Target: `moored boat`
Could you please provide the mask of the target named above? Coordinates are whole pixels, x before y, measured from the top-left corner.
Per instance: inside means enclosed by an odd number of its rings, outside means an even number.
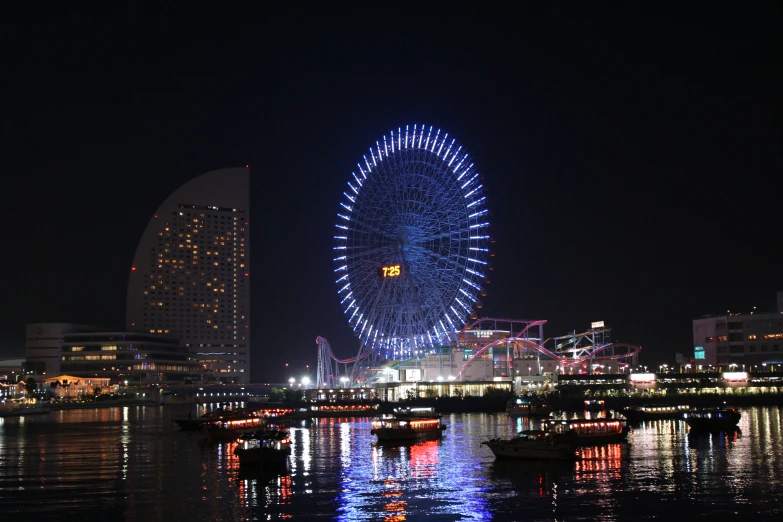
[[[245,415],[241,415],[215,420],[204,424],[202,428],[209,442],[228,442],[236,440],[243,434],[255,431],[266,424],[266,420],[256,412],[252,412]]]
[[[558,442],[580,446],[584,446],[625,441],[629,430],[625,421],[618,419],[581,419],[557,420],[551,419],[544,424],[544,431],[553,434]]]
[[[547,417],[551,415],[551,410],[549,406],[546,402],[539,400],[531,399],[524,397],[517,397],[508,401],[506,408],[506,413],[512,417],[522,416],[533,417]]]
[[[207,412],[200,416],[194,418],[190,412],[187,416],[179,416],[172,419],[183,431],[195,431],[202,430],[205,425],[219,421],[235,418],[241,418],[257,416],[258,412],[248,409],[227,409],[221,408],[216,410]]]
[[[288,431],[282,430],[264,430],[241,435],[239,439],[239,443],[234,451],[242,465],[279,464],[286,463],[291,452],[290,435]]]
[[[389,441],[424,440],[429,440],[441,438],[443,433],[447,428],[433,408],[396,408],[392,414],[385,414],[372,422],[371,434],[376,435],[378,442]]]
[[[486,445],[492,452],[496,458],[534,460],[573,460],[577,458],[575,449],[572,444],[560,442],[551,432],[540,430],[526,430],[519,433],[517,437],[509,439],[493,439],[481,442],[481,445]]]
[[[602,399],[589,399],[584,401],[584,410],[593,412],[604,411],[606,408],[606,402]]]
[[[692,432],[705,432],[726,431],[736,429],[741,417],[741,413],[737,410],[733,408],[706,408],[689,411],[684,418]]]
[[[642,406],[625,407],[620,413],[630,422],[637,422],[659,420],[683,420],[684,416],[691,408],[687,405],[646,405]]]
[[[0,417],[4,417],[23,416],[39,414],[45,414],[50,412],[50,406],[39,403],[12,403],[8,405],[4,404],[0,408]]]
[[[347,403],[321,404],[315,403],[298,409],[288,416],[288,418],[295,419],[330,418],[369,417],[374,417],[379,415],[379,405],[372,403]]]

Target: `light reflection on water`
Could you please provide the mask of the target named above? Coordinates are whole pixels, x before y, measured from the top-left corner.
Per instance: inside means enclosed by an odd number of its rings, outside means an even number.
[[[18,519],[30,516],[48,520],[120,519],[151,520],[320,520],[529,520],[533,521],[614,520],[731,520],[752,514],[755,520],[776,520],[783,517],[783,482],[778,473],[783,467],[783,409],[774,407],[745,409],[737,432],[692,436],[683,421],[644,422],[634,427],[626,443],[584,449],[577,463],[496,461],[489,450],[478,443],[489,438],[511,436],[519,430],[540,427],[540,419],[509,418],[503,414],[462,414],[445,416],[448,427],[443,440],[400,445],[376,445],[368,419],[324,419],[292,427],[292,456],[287,466],[260,470],[240,469],[232,444],[205,445],[200,435],[179,431],[170,418],[182,412],[169,407],[125,407],[117,408],[59,411],[46,415],[0,419],[0,519]]]

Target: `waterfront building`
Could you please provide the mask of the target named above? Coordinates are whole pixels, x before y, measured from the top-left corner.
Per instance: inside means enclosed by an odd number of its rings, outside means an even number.
[[[59,374],[61,365],[61,348],[64,335],[71,333],[86,332],[98,332],[102,329],[94,326],[71,323],[28,323],[26,327],[26,336],[25,357],[22,370],[25,375],[29,375],[46,377]]]
[[[22,369],[24,362],[24,358],[14,358],[12,359],[4,359],[0,360],[0,383],[16,383],[21,379]]]
[[[130,384],[135,387],[153,384],[173,384],[200,381],[204,379],[203,367],[197,359],[178,339],[171,336],[133,332],[113,331],[100,327],[68,323],[33,323],[27,325],[28,336],[26,358],[22,366],[22,373],[42,381],[62,373],[81,378],[108,379],[115,384]]]
[[[204,377],[203,367],[195,355],[175,337],[158,334],[148,334],[137,332],[84,331],[63,334],[61,345],[61,358],[60,371],[71,376],[83,378],[107,378],[113,383],[137,388],[152,385],[175,384],[188,384],[202,381]]]
[[[203,375],[214,381],[229,384],[248,384],[250,377],[250,297],[249,172],[247,168],[228,168],[206,173],[181,186],[166,199],[150,220],[139,242],[130,271],[127,297],[126,330],[175,336],[197,357],[202,367]]]
[[[44,379],[44,386],[49,390],[52,397],[60,399],[77,399],[81,397],[94,395],[97,391],[100,393],[113,390],[111,378],[97,377],[88,378],[69,375],[59,375]]]
[[[693,320],[693,333],[694,352],[690,370],[697,370],[711,367],[724,371],[748,371],[774,365],[783,365],[783,354],[780,349],[783,345],[783,292],[777,292],[777,312],[735,312],[729,311],[722,315],[706,316]]]

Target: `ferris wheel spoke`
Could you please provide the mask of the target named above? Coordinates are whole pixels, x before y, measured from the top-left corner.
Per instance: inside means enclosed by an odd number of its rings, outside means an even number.
[[[480,266],[488,256],[488,239],[485,234],[476,234],[474,230],[487,226],[482,188],[469,156],[453,138],[432,127],[414,125],[399,128],[375,143],[361,159],[352,175],[338,214],[340,231],[335,237],[335,250],[343,253],[336,258],[340,279],[339,295],[350,325],[359,336],[361,349],[373,353],[374,359],[404,359],[449,337],[471,311],[480,285]],[[402,269],[393,276],[383,277],[379,267],[399,264]]]

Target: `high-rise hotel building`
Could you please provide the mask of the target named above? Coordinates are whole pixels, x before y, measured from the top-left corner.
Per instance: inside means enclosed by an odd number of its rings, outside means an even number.
[[[169,196],[150,220],[138,245],[130,272],[127,297],[126,326],[127,330],[178,337],[202,363],[204,380],[246,385],[250,380],[250,295],[249,175],[249,168],[229,168],[208,172],[186,183]]]

